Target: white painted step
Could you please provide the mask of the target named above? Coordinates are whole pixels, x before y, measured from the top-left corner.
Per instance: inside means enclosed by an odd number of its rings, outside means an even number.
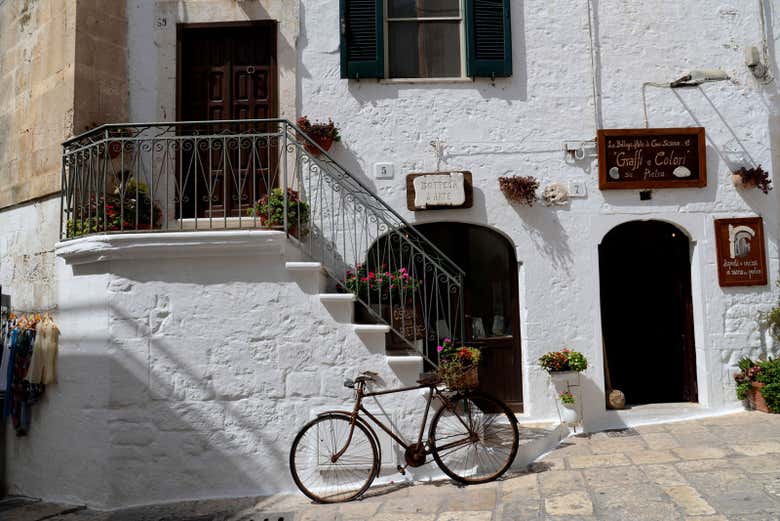
[[[387,356],[386,359],[389,366],[400,380],[404,386],[411,386],[415,385],[423,369],[423,358],[420,356]]]
[[[299,284],[303,291],[309,294],[317,294],[323,291],[327,283],[327,278],[322,268],[322,264],[318,262],[289,261],[285,263],[285,267],[290,274],[291,278]]]
[[[346,324],[354,321],[354,309],[356,298],[355,294],[347,293],[320,293],[319,300],[337,322]]]
[[[358,324],[354,324],[353,327],[354,332],[359,336],[366,346],[369,352],[376,354],[385,354],[386,342],[385,338],[390,329],[389,325]]]

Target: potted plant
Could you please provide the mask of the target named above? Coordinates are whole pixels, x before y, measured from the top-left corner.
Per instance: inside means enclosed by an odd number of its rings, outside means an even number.
[[[743,167],[737,170],[732,173],[732,181],[735,186],[740,189],[749,189],[757,187],[766,194],[772,189],[771,185],[771,179],[769,179],[769,175],[760,165],[754,168],[749,168]]]
[[[576,407],[576,399],[570,390],[560,391],[559,396],[560,403],[559,412],[561,422],[570,425],[578,423],[579,419],[579,414]]]
[[[249,216],[259,217],[262,226],[270,228],[284,228],[285,194],[281,188],[273,188],[271,192],[262,196],[248,212]],[[301,199],[298,191],[287,188],[287,232],[297,238],[302,238],[308,233],[309,211],[309,204]]]
[[[101,232],[150,230],[159,227],[162,213],[159,207],[155,204],[150,195],[148,186],[142,182],[136,180],[125,170],[120,176],[121,180],[117,186],[111,192],[104,195],[94,194],[87,203],[77,206],[66,223],[67,237],[72,237]]]
[[[340,289],[354,294],[376,314],[385,320],[397,331],[406,337],[421,340],[425,334],[424,321],[422,315],[422,308],[420,304],[415,305],[414,299],[420,286],[420,282],[408,272],[407,268],[403,267],[391,270],[385,262],[374,269],[370,269],[367,264],[359,264],[346,270],[345,280],[339,285]],[[363,320],[370,321],[370,317],[363,316]],[[358,307],[358,312],[363,308]]]
[[[536,191],[539,187],[539,182],[534,176],[522,176],[515,175],[499,177],[499,185],[501,190],[507,198],[523,205],[533,206],[536,199]]]
[[[444,338],[441,345],[437,346],[437,351],[439,354],[439,365],[437,370],[440,377],[448,388],[454,390],[462,390],[475,388],[479,385],[478,374],[478,369],[481,356],[481,352],[476,348],[464,346],[455,346],[454,342],[449,338]]]
[[[738,399],[745,401],[748,408],[763,412],[780,413],[780,359],[756,362],[746,357],[737,362],[740,372],[734,376],[737,383],[736,392]]]
[[[326,123],[316,121],[312,124],[306,115],[297,119],[297,125],[300,130],[324,150],[329,151],[334,141],[340,141],[340,133],[331,119]],[[316,155],[320,155],[320,150],[309,142],[304,139],[304,148],[311,154]]]
[[[588,365],[586,357],[580,353],[564,347],[561,351],[549,352],[543,355],[539,359],[539,364],[550,376],[553,383],[558,391],[569,390],[569,386],[574,385],[578,385],[579,373],[587,369]]]

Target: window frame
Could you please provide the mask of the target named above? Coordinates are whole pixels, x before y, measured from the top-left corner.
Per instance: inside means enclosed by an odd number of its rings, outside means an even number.
[[[446,83],[472,82],[473,78],[467,76],[467,44],[466,39],[467,35],[466,26],[466,0],[458,0],[459,16],[435,17],[410,17],[390,18],[389,13],[389,0],[383,0],[382,4],[383,10],[383,31],[384,77],[380,81],[387,83]],[[396,22],[433,22],[437,21],[459,21],[459,51],[460,59],[460,76],[438,77],[394,77],[390,75],[390,53],[389,36],[390,24]]]

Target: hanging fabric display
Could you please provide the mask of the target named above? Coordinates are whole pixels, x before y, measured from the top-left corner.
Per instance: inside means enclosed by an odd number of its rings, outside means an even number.
[[[45,384],[56,383],[56,361],[59,330],[47,313],[43,318],[39,315],[16,318],[12,313],[7,321],[2,327],[1,346],[2,358],[0,362],[0,392],[4,392],[5,396],[3,411],[3,418],[10,417],[17,436],[24,436],[29,432],[31,423],[31,406],[41,400],[45,390]]]

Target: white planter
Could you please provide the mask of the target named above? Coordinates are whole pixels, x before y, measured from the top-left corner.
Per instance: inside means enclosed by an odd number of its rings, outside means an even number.
[[[565,404],[561,403],[559,406],[559,411],[561,422],[571,426],[577,424],[579,421],[579,415],[576,404]]]

